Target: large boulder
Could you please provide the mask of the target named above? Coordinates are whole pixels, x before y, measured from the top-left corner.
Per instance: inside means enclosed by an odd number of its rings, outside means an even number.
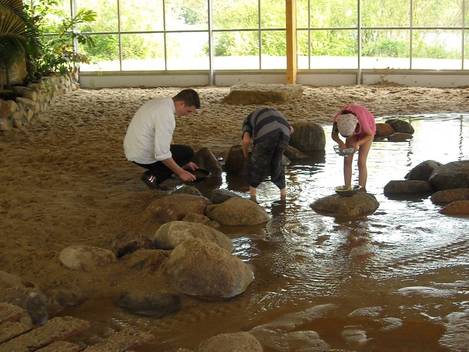
[[[455,189],[451,189],[443,190],[433,193],[431,197],[431,201],[435,204],[439,204],[439,205],[451,203],[451,202],[459,200],[469,200],[469,188],[459,188]]]
[[[194,160],[200,168],[208,170],[213,175],[220,175],[222,171],[222,168],[220,163],[216,157],[209,149],[205,147],[197,151],[194,156]]]
[[[395,132],[387,137],[388,141],[393,142],[405,142],[413,138],[413,135],[408,133]]]
[[[436,168],[430,177],[429,180],[435,190],[439,190],[459,188],[469,188],[469,160],[463,160],[461,161],[457,161],[451,162]]]
[[[375,137],[379,137],[377,138],[383,137],[387,137],[391,135],[396,131],[394,129],[390,124],[386,123],[376,123],[376,132]]]
[[[247,175],[247,159],[244,158],[241,145],[233,145],[229,150],[225,158],[225,162],[224,167],[227,173],[238,175]]]
[[[395,131],[401,133],[412,134],[414,133],[414,129],[410,123],[406,121],[399,119],[389,119],[385,121],[385,123],[389,124]]]
[[[206,242],[210,241],[225,249],[231,253],[233,247],[232,242],[225,234],[209,226],[200,223],[181,221],[172,221],[161,226],[156,232],[153,238],[153,242],[157,248],[166,249],[172,249],[184,241],[193,238],[198,238]]]
[[[180,310],[181,306],[181,298],[177,295],[164,292],[149,292],[128,291],[120,294],[115,303],[120,307],[137,315],[150,316],[158,318],[174,313]]]
[[[250,83],[245,83],[232,86],[228,95],[224,98],[224,102],[228,104],[237,104],[244,105],[270,103],[280,103],[285,102],[291,99],[301,98],[303,91],[302,86],[297,84],[272,84]]]
[[[469,216],[469,200],[459,200],[450,203],[440,210],[440,213],[447,215],[462,216]]]
[[[251,334],[247,332],[239,332],[235,333],[225,333],[214,336],[203,342],[202,342],[197,351],[200,352],[232,352],[236,351],[255,352],[262,352],[263,350],[262,346],[256,338]]]
[[[322,126],[316,123],[310,122],[299,122],[294,124],[293,125],[294,131],[290,139],[290,145],[302,152],[307,153],[318,151],[323,151],[325,148],[325,134],[324,130]]]
[[[217,204],[222,203],[227,200],[234,197],[241,198],[239,197],[241,196],[234,192],[224,189],[216,189],[211,192],[210,199],[211,200],[213,204]]]
[[[427,160],[423,162],[422,162],[414,167],[409,171],[405,177],[406,179],[411,180],[421,180],[428,181],[428,180],[435,169],[442,165],[442,164],[436,161],[432,160]]]
[[[206,206],[211,203],[207,198],[199,196],[181,193],[182,194],[173,194],[156,199],[149,204],[145,210],[145,215],[154,219],[162,223],[183,219],[188,214],[193,213],[204,214]]]
[[[269,217],[265,210],[256,203],[252,201],[245,199],[235,197],[229,199],[222,203],[218,204],[209,205],[206,210],[206,215],[213,220],[218,222],[223,225],[233,226],[250,225],[257,225],[265,223],[269,220]]]
[[[254,279],[254,275],[251,269],[242,261],[226,250],[211,242],[205,242],[199,239],[190,239],[178,245],[172,252],[168,260],[165,264],[165,271],[173,287],[180,292],[188,295],[209,298],[228,298],[236,296],[244,292]]]
[[[391,180],[385,185],[384,190],[384,194],[387,196],[393,195],[408,194],[424,194],[431,193],[432,189],[431,185],[428,181],[418,180]]]
[[[317,200],[310,205],[313,210],[321,214],[338,218],[356,218],[366,216],[374,213],[379,206],[379,203],[373,195],[363,192],[358,192],[349,197],[344,197],[336,194],[324,197]]]

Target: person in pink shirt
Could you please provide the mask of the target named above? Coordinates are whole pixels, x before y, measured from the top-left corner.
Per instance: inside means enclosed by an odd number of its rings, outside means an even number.
[[[354,103],[345,106],[333,117],[333,127],[331,137],[339,146],[340,149],[352,148],[358,152],[359,186],[366,191],[367,175],[367,166],[366,166],[368,154],[376,132],[375,116],[367,110],[364,106]],[[346,189],[351,188],[353,154],[344,156],[344,180]],[[343,142],[339,134],[346,139]]]

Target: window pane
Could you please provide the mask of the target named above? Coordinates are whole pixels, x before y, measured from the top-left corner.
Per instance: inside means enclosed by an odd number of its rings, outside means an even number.
[[[214,32],[214,69],[259,69],[259,49],[258,32]]]
[[[361,0],[362,25],[366,27],[375,26],[373,27],[396,26],[410,26],[410,0]]]
[[[208,9],[207,0],[165,0],[166,24],[166,30],[208,30]]]
[[[297,0],[296,5],[297,26],[297,28],[307,28],[308,26],[308,0]]]
[[[119,56],[118,35],[91,35],[92,38],[95,44],[94,46],[84,45],[79,45],[79,51],[87,55],[90,61],[88,64],[82,63],[80,65],[80,70],[85,71],[119,71],[120,68],[119,63]]]
[[[464,68],[465,70],[469,70],[469,31],[465,31],[464,38]]]
[[[262,40],[261,59],[261,65],[262,69],[282,69],[286,68],[286,31],[263,31],[261,36]]]
[[[362,50],[361,67],[371,69],[385,68],[400,69],[410,69],[410,45],[409,30],[362,30]]]
[[[220,0],[212,0],[213,22],[213,29],[253,29],[258,28],[258,0],[238,0],[234,1]]]
[[[260,5],[261,3],[261,28],[286,28],[286,5],[284,1],[272,0],[261,0]]]
[[[121,31],[159,31],[163,30],[163,5],[162,0],[119,0],[120,12]]]
[[[159,33],[158,34],[152,33],[154,34],[147,33],[149,34],[123,34],[121,38],[122,42],[122,70],[165,70],[164,57],[164,35]]]
[[[357,25],[357,0],[311,0],[311,26],[316,28],[321,27],[352,27]]]
[[[461,44],[462,40],[460,31],[454,30],[413,30],[413,68],[420,69],[438,69],[442,70],[447,69],[461,69],[461,58],[462,54],[461,49]]]
[[[204,32],[202,33],[171,33],[167,34],[167,66],[168,70],[172,70],[209,69],[208,51],[208,34]]]
[[[78,9],[84,8],[91,9],[97,13],[96,20],[89,25],[81,26],[81,30],[85,31],[100,32],[104,32],[108,31],[115,32],[118,30],[117,7],[117,0],[102,0],[98,1],[92,0],[76,0]]]
[[[413,0],[413,26],[429,26],[452,27],[460,27],[462,24],[462,0]]]
[[[357,46],[357,32],[354,30],[316,30],[311,32],[311,49],[312,53],[311,62],[311,68],[357,68],[357,57],[358,53]]]
[[[308,50],[309,43],[308,40],[308,30],[298,30],[297,33],[297,63],[298,69],[309,69],[308,58],[309,53]]]

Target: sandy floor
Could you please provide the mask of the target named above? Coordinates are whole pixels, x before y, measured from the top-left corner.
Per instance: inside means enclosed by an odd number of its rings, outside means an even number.
[[[179,88],[155,89],[122,89],[80,90],[63,96],[48,111],[23,130],[10,131],[0,135],[0,230],[0,270],[17,274],[40,285],[46,292],[57,287],[82,287],[89,294],[100,295],[98,286],[109,287],[131,285],[131,280],[125,281],[114,272],[115,278],[110,280],[109,275],[72,273],[60,266],[57,257],[62,248],[74,244],[86,244],[110,248],[116,237],[137,235],[141,230],[136,220],[154,195],[140,180],[142,169],[124,160],[122,141],[128,123],[136,109],[145,101],[153,97],[174,95]],[[354,86],[350,87],[305,88],[303,98],[277,106],[292,122],[303,120],[325,123],[344,104],[354,102],[363,103],[377,116],[434,112],[469,112],[469,89],[446,89],[373,86]],[[228,92],[228,88],[203,88],[199,89],[203,107],[197,115],[178,119],[174,142],[190,144],[195,148],[207,147],[221,156],[232,144],[239,144],[241,121],[255,106],[230,106],[222,103],[222,99]]]

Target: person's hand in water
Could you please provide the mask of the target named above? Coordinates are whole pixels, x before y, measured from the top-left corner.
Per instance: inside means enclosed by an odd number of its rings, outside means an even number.
[[[192,162],[190,162],[188,163],[183,166],[183,169],[188,170],[194,171],[200,168],[199,167],[196,163]]]

